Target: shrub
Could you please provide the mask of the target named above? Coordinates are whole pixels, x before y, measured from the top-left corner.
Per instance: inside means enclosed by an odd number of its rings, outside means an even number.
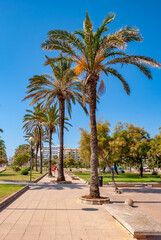
[[[29,171],[28,172],[28,168],[25,168],[25,169],[21,171],[21,175],[28,175]]]
[[[28,170],[26,171],[30,171],[30,167],[28,167],[24,169]]]
[[[12,167],[13,171],[17,172],[21,170],[21,167],[15,166]]]
[[[155,170],[154,172],[153,170],[152,175],[158,175],[158,174]]]

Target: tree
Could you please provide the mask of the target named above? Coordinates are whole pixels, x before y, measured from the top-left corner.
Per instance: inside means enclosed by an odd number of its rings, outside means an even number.
[[[149,133],[142,128],[140,127],[134,126],[133,124],[123,123],[119,122],[116,126],[114,134],[115,140],[113,143],[113,145],[114,157],[118,159],[122,159],[122,161],[129,162],[133,163],[131,164],[136,164],[140,166],[140,177],[144,176],[143,175],[143,162],[146,161],[150,147],[149,145],[150,137]]]
[[[7,159],[6,148],[5,143],[1,138],[0,140],[0,164],[6,164],[7,163]]]
[[[23,164],[28,162],[30,159],[30,146],[27,144],[21,144],[23,145],[19,145],[17,149],[16,147],[15,153],[13,159],[13,164],[16,165],[22,166]]]
[[[150,143],[149,144],[150,148],[148,152],[148,165],[153,168],[153,172],[154,172],[154,168],[157,163],[158,167],[160,167],[161,159],[161,132],[160,130],[159,134],[155,135],[154,138],[150,139]]]
[[[22,166],[23,164],[28,162],[30,160],[30,156],[29,152],[27,153],[19,153],[18,155],[14,156],[14,159],[13,164],[16,165]]]
[[[97,84],[103,72],[108,77],[111,75],[118,78],[121,82],[127,94],[131,94],[129,87],[123,76],[112,66],[117,64],[126,65],[131,64],[137,66],[150,80],[152,77],[151,72],[146,65],[154,67],[160,67],[161,65],[156,61],[149,57],[134,55],[129,55],[125,52],[127,44],[130,42],[136,41],[141,42],[142,38],[137,28],[126,26],[111,34],[107,34],[108,29],[107,25],[115,18],[115,14],[109,13],[99,28],[95,31],[93,31],[93,25],[87,13],[83,25],[83,30],[78,30],[73,33],[70,33],[65,30],[52,30],[48,32],[48,38],[42,45],[43,50],[52,50],[61,51],[64,55],[65,58],[76,64],[75,69],[75,73],[78,75],[86,75],[82,85],[82,90],[87,87],[90,113],[91,135],[91,159],[90,190],[90,198],[99,198],[100,196],[98,182],[98,172],[97,139],[96,118],[95,114],[96,110],[96,94]],[[101,81],[98,90],[99,93],[103,93],[105,86],[103,79]],[[47,62],[53,63],[61,58],[57,57],[51,59]]]
[[[59,155],[58,172],[58,176],[57,181],[63,181],[65,180],[63,168],[63,157],[64,135],[64,131],[65,109],[65,102],[70,118],[71,116],[71,103],[76,104],[76,100],[83,108],[87,112],[86,108],[82,104],[81,88],[80,81],[73,70],[71,68],[71,63],[65,60],[59,60],[56,64],[50,63],[51,69],[52,67],[53,76],[48,74],[44,75],[36,75],[32,77],[34,78],[29,79],[30,84],[29,84],[27,92],[28,96],[23,99],[33,98],[31,105],[38,102],[45,102],[45,107],[49,106],[54,103],[59,103],[59,125],[60,147]]]
[[[26,110],[27,113],[24,115],[23,122],[24,123],[23,127],[26,132],[26,133],[30,133],[35,127],[37,127],[39,134],[39,140],[40,156],[40,173],[42,173],[42,115],[44,110],[42,105],[38,104],[37,105],[36,107],[33,107],[33,110]]]
[[[45,127],[47,131],[49,139],[49,167],[48,172],[49,170],[49,176],[52,176],[51,165],[51,161],[52,155],[51,157],[51,152],[52,136],[54,132],[55,134],[58,125],[59,123],[59,116],[57,108],[56,110],[56,105],[54,106],[52,106],[46,109],[45,110],[43,115],[42,116],[42,123]]]
[[[109,136],[110,129],[109,127],[110,125],[108,121],[103,122],[100,120],[98,120],[97,123],[97,129],[98,149],[98,154],[99,166],[101,166],[104,168],[108,167],[110,169],[112,177],[112,181],[114,185],[115,189],[116,192],[120,192],[119,191],[116,184],[114,180],[114,172],[111,166],[115,160],[116,159],[112,158],[113,154],[113,145],[111,144],[113,140],[113,138]],[[81,138],[79,143],[80,145],[79,150],[80,148],[80,156],[86,158],[86,161],[90,161],[90,142],[91,134],[85,130],[81,128]]]
[[[29,139],[31,136],[34,140],[33,145],[33,150],[35,147],[35,170],[38,171],[38,152],[40,145],[40,137],[39,130],[38,126],[34,126],[36,127],[32,127],[30,130],[30,128],[25,130],[27,131],[27,132],[25,136],[26,142],[27,140],[30,145]],[[41,126],[41,138],[42,142],[45,141],[47,141],[47,138],[46,133]]]

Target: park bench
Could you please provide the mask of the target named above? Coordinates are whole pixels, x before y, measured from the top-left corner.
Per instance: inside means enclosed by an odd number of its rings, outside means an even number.
[[[160,224],[145,214],[141,212],[135,208],[122,204],[105,204],[105,209],[122,225],[132,234],[134,238],[139,239],[145,239],[149,236],[161,236],[161,224]]]

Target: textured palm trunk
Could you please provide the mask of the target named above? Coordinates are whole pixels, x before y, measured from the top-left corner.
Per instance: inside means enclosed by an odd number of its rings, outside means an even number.
[[[40,149],[40,172],[42,175],[42,153],[41,140],[42,136],[41,135],[41,127],[39,127],[39,135]]]
[[[57,181],[65,181],[64,173],[63,168],[63,156],[64,140],[64,116],[65,102],[63,98],[60,98],[59,101],[59,122],[60,138],[60,142],[59,155],[58,170],[58,174]]]
[[[89,194],[91,198],[98,198],[100,197],[98,181],[98,165],[97,146],[97,135],[96,118],[95,114],[96,108],[96,89],[97,81],[91,77],[88,81],[87,85],[88,87],[89,106],[90,112],[90,116],[91,134],[91,139],[90,146],[91,150],[90,167],[90,194]]]
[[[36,145],[36,150],[35,163],[35,170],[38,171],[37,163],[38,155],[38,145]]]
[[[51,157],[52,159],[51,152],[51,145],[52,135],[52,131],[49,131],[49,168],[48,173],[49,171],[48,175],[51,176],[52,176],[51,165]]]

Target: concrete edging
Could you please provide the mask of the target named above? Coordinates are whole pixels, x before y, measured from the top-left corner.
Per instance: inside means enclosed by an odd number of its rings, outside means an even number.
[[[46,172],[46,173],[40,176],[40,177],[33,181],[35,183],[36,183],[42,179],[42,178],[48,174],[48,172]]]
[[[8,197],[1,201],[0,202],[0,209],[7,205],[8,204],[13,200],[18,197],[28,189],[30,187],[27,185],[25,186],[21,189],[15,192]]]
[[[72,173],[68,172],[66,172],[72,179],[72,175],[76,177],[77,179],[78,177],[77,181],[78,179],[85,184],[89,185],[89,183],[83,179]],[[70,174],[69,175],[69,173],[70,173]]]

